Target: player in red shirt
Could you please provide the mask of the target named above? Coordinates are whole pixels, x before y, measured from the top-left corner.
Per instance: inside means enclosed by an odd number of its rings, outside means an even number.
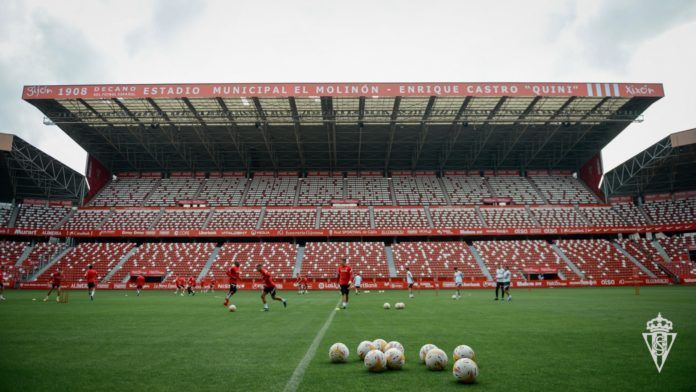
[[[136,278],[136,284],[137,296],[140,296],[142,290],[145,283],[145,278],[143,274],[141,272]]]
[[[62,268],[58,267],[56,271],[50,275],[50,289],[43,301],[46,302],[49,298],[51,293],[55,289],[57,293],[56,300],[58,303],[61,292],[61,281],[63,278]]]
[[[211,276],[208,281],[207,289],[206,290],[206,294],[208,291],[212,291],[214,293],[216,282],[215,278],[212,276]]]
[[[305,275],[301,277],[300,284],[301,289],[303,292],[303,294],[307,294],[308,292],[308,277]]]
[[[188,295],[192,295],[195,296],[195,293],[194,288],[196,285],[196,279],[192,276],[190,276],[188,281],[187,292]]]
[[[347,258],[343,257],[341,264],[338,268],[338,274],[337,278],[340,288],[342,303],[342,309],[347,309],[348,305],[349,295],[352,278],[352,269],[347,263]]]
[[[90,264],[86,273],[84,277],[87,282],[89,295],[92,302],[94,300],[96,285],[97,287],[98,272],[94,269],[92,264]]]
[[[228,278],[229,286],[229,290],[227,294],[224,302],[224,306],[228,306],[230,297],[237,292],[237,284],[240,274],[240,261],[235,261],[233,265],[229,269],[225,271]]]
[[[276,286],[269,271],[263,267],[263,263],[256,264],[256,270],[261,274],[264,284],[263,291],[261,297],[263,304],[263,311],[269,311],[268,305],[266,301],[266,294],[271,294],[271,299],[278,301],[282,301],[284,307],[287,307],[287,301],[283,298],[277,295],[276,290]]]
[[[4,273],[4,266],[0,266],[0,300],[6,300],[6,298],[4,296],[4,278],[5,280]]]
[[[176,286],[175,295],[179,293],[182,297],[183,296],[185,287],[185,279],[182,277],[177,277],[175,281]]]

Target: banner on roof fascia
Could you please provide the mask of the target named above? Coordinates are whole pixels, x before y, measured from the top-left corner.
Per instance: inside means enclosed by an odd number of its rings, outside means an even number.
[[[476,83],[454,82],[392,83],[241,83],[175,84],[124,84],[102,85],[24,85],[22,98],[26,100],[43,99],[57,99],[170,98],[259,97],[317,97],[322,96],[345,97],[390,97],[401,96],[427,97],[431,96],[448,97],[474,96],[479,97],[525,97],[538,96],[561,97],[660,97],[665,95],[662,84],[635,83],[567,83],[559,82],[537,83],[510,83],[488,82]]]
[[[696,230],[696,222],[695,223],[641,226],[579,227],[541,228],[382,228],[374,229],[370,228],[304,229],[265,229],[255,230],[251,229],[167,230],[55,230],[11,228],[0,228],[0,235],[28,236],[43,237],[51,236],[55,237],[114,238],[152,238],[156,237],[167,238],[187,238],[274,237],[380,237],[403,236],[419,237],[468,236],[515,236],[538,235],[613,234],[626,233],[665,232],[680,232]]]
[[[603,166],[601,152],[598,152],[584,164],[578,173],[578,177],[588,186],[590,190],[602,200],[605,200],[605,196],[600,188],[600,184],[603,173]],[[553,176],[555,171],[550,171]]]

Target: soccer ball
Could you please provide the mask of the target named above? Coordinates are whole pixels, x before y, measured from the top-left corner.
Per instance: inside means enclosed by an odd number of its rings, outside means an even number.
[[[385,353],[389,350],[393,348],[394,348],[402,352],[403,353],[404,352],[404,348],[402,344],[397,341],[391,341],[385,346],[384,351]]]
[[[400,369],[404,366],[405,359],[403,351],[402,351],[397,348],[389,348],[384,354],[386,358],[387,367],[390,369]]]
[[[443,370],[446,366],[448,362],[448,358],[445,352],[439,348],[435,348],[431,350],[426,354],[425,364],[427,368],[431,370],[439,371]]]
[[[228,307],[229,311],[232,312],[236,312],[237,308],[234,304],[230,304]]]
[[[371,372],[380,372],[386,369],[386,358],[383,352],[376,350],[371,350],[365,357],[364,362],[364,366]]]
[[[405,304],[401,302],[399,302],[395,304],[395,309],[399,310],[403,310],[405,308]]]
[[[427,354],[430,350],[435,349],[438,347],[433,344],[426,344],[421,347],[421,348],[419,352],[419,356],[421,363],[425,363],[425,359]]]
[[[384,303],[383,307],[385,310],[389,310],[391,307],[392,306],[388,303]]]
[[[458,382],[468,384],[473,383],[478,375],[479,370],[477,364],[472,360],[468,358],[461,358],[454,363],[453,370],[453,375]]]
[[[383,352],[386,351],[386,347],[387,343],[385,340],[381,339],[377,339],[373,341],[373,345],[374,345],[376,350],[379,350]]]
[[[476,360],[475,355],[475,353],[472,348],[466,345],[459,345],[454,349],[453,354],[453,361],[457,361],[462,358],[466,358],[470,359],[474,361]]]
[[[369,341],[362,341],[358,346],[357,350],[357,354],[361,361],[362,359],[363,361],[368,352],[379,348],[376,347],[373,342]]]
[[[457,295],[455,294],[453,294],[451,298],[453,299],[457,299]]]
[[[329,353],[329,357],[332,363],[340,363],[347,362],[349,355],[349,351],[346,345],[342,343],[334,343],[330,348]]]

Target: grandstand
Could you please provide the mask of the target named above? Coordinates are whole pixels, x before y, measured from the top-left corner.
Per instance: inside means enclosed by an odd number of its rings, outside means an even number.
[[[4,169],[5,182],[17,178],[0,206],[3,266],[24,271],[24,280],[42,282],[58,266],[65,268],[70,284],[79,283],[88,262],[95,262],[106,286],[126,282],[134,269],[165,271],[164,287],[176,276],[210,277],[224,282],[224,270],[235,260],[242,261],[243,280],[257,279],[252,266],[262,260],[282,282],[304,273],[315,281],[332,282],[339,259],[347,256],[355,271],[374,281],[402,280],[407,265],[421,281],[450,279],[452,267],[458,266],[472,283],[488,280],[497,263],[509,264],[516,280],[526,281],[537,272],[550,273],[559,283],[642,279],[670,282],[696,273],[687,251],[694,239],[683,235],[696,230],[696,205],[693,142],[683,142],[694,132],[657,143],[662,158],[630,170],[624,165],[608,173],[600,190],[601,162],[598,152],[663,94],[661,85],[653,85],[643,94],[625,84],[398,84],[365,84],[371,93],[341,92],[330,84],[263,85],[272,88],[249,90],[250,85],[132,85],[132,93],[105,93],[109,86],[83,86],[69,97],[61,94],[68,86],[26,86],[23,97],[88,152],[87,177],[45,176],[53,180],[44,189],[24,179],[19,161],[26,156],[11,152],[20,149],[43,154],[15,137],[6,155],[12,166]],[[669,165],[679,168],[670,184],[654,179],[646,171],[664,170]],[[47,240],[51,237],[68,239],[67,244]],[[118,143],[130,144],[126,155]],[[137,126],[138,138],[130,131]]]

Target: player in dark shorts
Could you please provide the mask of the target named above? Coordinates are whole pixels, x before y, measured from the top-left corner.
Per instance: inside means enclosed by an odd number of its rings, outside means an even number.
[[[229,300],[237,291],[237,285],[240,274],[240,261],[235,261],[233,265],[225,272],[228,277],[229,286],[229,290],[227,294],[224,302],[224,306],[229,306]]]
[[[187,293],[188,295],[195,296],[195,292],[194,289],[196,285],[196,279],[192,276],[190,277],[189,278],[187,288],[186,287]]]
[[[88,292],[91,300],[94,301],[95,292],[97,284],[98,276],[98,272],[94,269],[92,264],[88,265],[88,269],[85,274],[84,278],[86,279],[88,288]]]
[[[179,293],[182,297],[184,295],[185,285],[186,281],[184,277],[177,277],[175,281],[176,287],[175,295]]]
[[[338,268],[337,280],[340,288],[342,302],[341,309],[347,309],[348,305],[350,289],[352,278],[352,269],[347,263],[347,258],[343,257],[341,263],[341,264]]]
[[[49,298],[54,289],[57,293],[56,300],[58,303],[61,292],[61,283],[63,276],[62,270],[59,266],[56,271],[50,277],[50,289],[43,301],[46,302]]]
[[[261,297],[263,304],[263,311],[269,311],[268,305],[266,301],[266,295],[270,294],[272,299],[277,301],[281,301],[286,308],[287,306],[287,301],[283,298],[277,295],[276,286],[269,271],[267,269],[263,268],[263,264],[260,263],[256,265],[256,269],[261,275],[264,282],[263,291]]]

